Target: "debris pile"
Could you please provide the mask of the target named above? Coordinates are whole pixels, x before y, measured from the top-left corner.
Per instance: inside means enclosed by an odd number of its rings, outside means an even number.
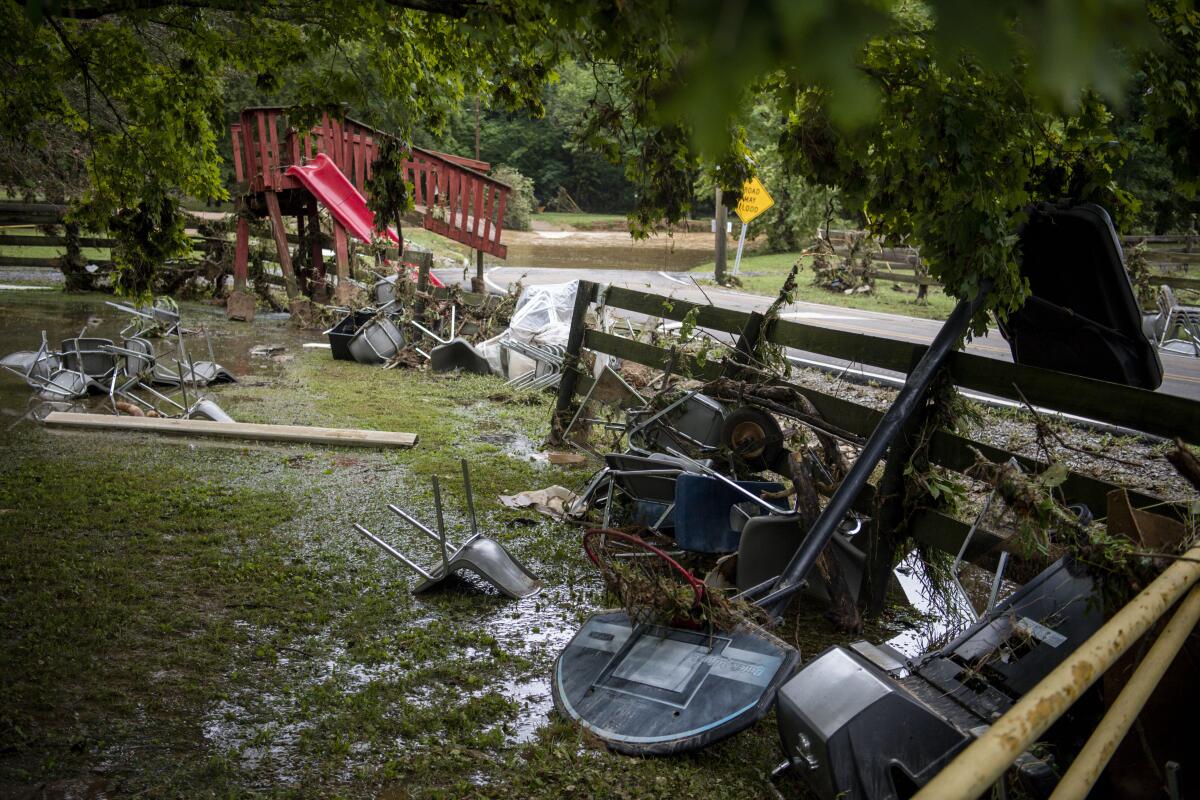
[[[509,295],[466,295],[457,289],[423,290],[413,283],[393,275],[374,284],[371,294],[373,305],[349,312],[326,332],[333,358],[392,368],[426,365],[435,372],[459,371],[477,374],[494,374],[506,377],[513,388],[542,389],[555,386],[561,374],[576,283],[528,287]]]
[[[114,413],[135,416],[198,418],[224,422],[233,421],[216,403],[188,389],[236,381],[235,377],[213,359],[211,343],[205,335],[210,360],[194,360],[188,353],[184,337],[189,332],[183,327],[178,310],[165,303],[141,308],[108,301],[108,305],[131,317],[116,340],[86,335],[87,329],[53,347],[43,330],[38,350],[13,352],[0,360],[0,367],[24,380],[44,403],[31,412],[40,417],[52,410],[71,410],[73,402],[89,396],[107,397]],[[174,397],[166,392],[176,389]]]

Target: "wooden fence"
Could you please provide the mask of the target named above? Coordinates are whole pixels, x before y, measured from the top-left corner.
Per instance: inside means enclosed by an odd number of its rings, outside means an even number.
[[[1121,236],[1122,249],[1125,253],[1141,243],[1148,247],[1148,267],[1155,272],[1152,280],[1156,285],[1165,284],[1177,289],[1200,290],[1200,279],[1175,273],[1186,273],[1194,266],[1200,266],[1200,235]],[[832,230],[825,231],[826,237],[833,246],[836,255],[843,257],[849,253],[849,237],[856,234],[868,237],[867,248],[875,267],[875,280],[918,285],[926,287],[939,285],[929,277],[915,248],[903,246],[890,246],[880,242],[864,231]]]
[[[1163,437],[1179,437],[1191,443],[1200,443],[1200,402],[1174,396],[1033,367],[1024,366],[958,351],[951,356],[946,367],[956,386],[1014,400],[1025,398],[1034,405],[1084,417]],[[592,303],[652,317],[680,321],[694,312],[697,327],[738,335],[746,330],[751,314],[613,286],[603,287],[581,280],[567,346],[568,364],[576,364],[584,348],[661,370],[675,362],[675,372],[707,381],[718,377],[723,365],[707,359],[702,363],[691,357],[679,358],[669,349],[587,327],[586,316]],[[926,351],[926,346],[784,320],[773,320],[758,335],[773,344],[907,373]],[[1037,466],[1031,458],[945,431],[934,434],[928,451],[932,463],[961,474],[976,462],[972,447],[994,463],[1014,458],[1029,471]],[[870,435],[883,414],[872,408],[807,387],[797,386],[829,423],[863,438]],[[970,524],[940,511],[924,510],[911,520],[910,533],[918,540],[950,553],[958,553]],[[1123,487],[1088,475],[1071,472],[1060,488],[1069,502],[1080,502],[1103,514],[1109,492]],[[565,372],[559,388],[555,426],[568,418],[577,391],[591,382],[574,368]],[[974,560],[994,558],[1003,539],[993,533],[977,530],[966,555]],[[1163,499],[1132,490],[1129,498],[1136,508],[1162,504]],[[875,489],[868,486],[860,495],[855,508],[870,510]]]
[[[70,237],[65,232],[51,235],[27,234],[11,234],[0,231],[0,247],[6,250],[53,247],[65,250],[71,246],[87,249],[111,250],[117,243],[109,237],[85,235]],[[44,203],[26,203],[2,200],[0,204],[0,226],[22,227],[39,226],[62,226],[66,206]],[[5,255],[0,255],[0,267],[18,267],[32,269],[61,270],[64,256],[26,255]],[[222,247],[232,248],[235,244],[232,233],[227,237],[212,237],[195,233],[190,236],[194,252],[209,253]],[[266,264],[278,264],[275,246],[268,234],[251,240],[250,252]],[[92,258],[84,256],[84,262],[98,266],[101,274],[108,271],[112,265],[111,257]],[[332,237],[322,234],[322,248],[333,249]],[[288,233],[287,240],[291,245],[299,244],[300,236]],[[268,282],[279,283],[271,275]]]

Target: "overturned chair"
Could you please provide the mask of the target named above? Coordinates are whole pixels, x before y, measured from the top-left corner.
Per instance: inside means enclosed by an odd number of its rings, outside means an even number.
[[[440,584],[451,575],[464,570],[474,573],[510,598],[521,599],[538,593],[542,588],[538,579],[497,542],[479,532],[474,507],[468,465],[464,458],[461,463],[471,534],[463,544],[455,546],[446,536],[439,481],[436,475],[432,480],[437,521],[437,531],[433,530],[396,505],[388,504],[388,509],[419,531],[437,542],[440,548],[440,562],[428,568],[424,568],[360,524],[354,522],[354,528],[388,554],[418,574],[422,580],[413,590],[414,594],[423,592]]]

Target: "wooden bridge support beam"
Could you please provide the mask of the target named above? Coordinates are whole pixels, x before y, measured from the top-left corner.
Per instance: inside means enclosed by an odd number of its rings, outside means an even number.
[[[484,273],[484,250],[476,250],[476,274],[472,280],[472,291],[479,294],[487,294]]]
[[[352,295],[352,288],[350,282],[350,272],[348,234],[345,228],[335,220],[333,224],[334,238],[334,245],[337,275],[337,285],[335,291],[335,300],[340,306],[348,303]]]
[[[311,242],[311,262],[313,266],[314,282],[313,297],[319,302],[326,302],[328,298],[328,291],[326,283],[326,271],[323,253],[320,220],[317,201],[314,196],[308,203],[308,220],[313,234]]]
[[[293,270],[290,251],[277,194],[273,191],[267,190],[264,195],[273,236],[275,241],[280,265],[283,275],[286,293],[289,301],[297,299],[299,295],[296,277]]]
[[[248,283],[249,229],[248,221],[239,213],[236,226],[235,256],[234,269],[234,290],[240,292],[246,291]]]

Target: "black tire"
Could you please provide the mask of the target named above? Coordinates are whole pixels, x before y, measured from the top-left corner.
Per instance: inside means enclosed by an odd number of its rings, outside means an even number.
[[[733,454],[736,460],[744,464],[753,471],[758,472],[771,469],[785,451],[782,440],[782,430],[775,418],[768,413],[755,407],[744,406],[736,409],[726,416],[722,424],[721,439],[723,446]]]

